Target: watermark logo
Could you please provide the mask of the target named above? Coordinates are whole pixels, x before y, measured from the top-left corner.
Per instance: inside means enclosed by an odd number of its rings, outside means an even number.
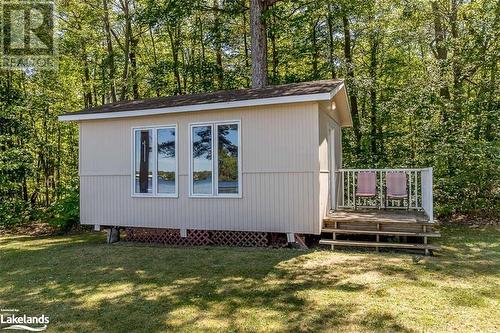
[[[41,332],[46,330],[50,321],[49,322],[49,317],[43,314],[39,316],[32,316],[22,315],[18,314],[20,310],[14,309],[1,309],[0,320],[0,330],[19,330],[35,332]]]
[[[0,67],[7,69],[57,69],[57,54],[55,34],[55,21],[54,17],[55,11],[54,1],[0,1],[1,21],[1,47],[0,54],[1,60]]]

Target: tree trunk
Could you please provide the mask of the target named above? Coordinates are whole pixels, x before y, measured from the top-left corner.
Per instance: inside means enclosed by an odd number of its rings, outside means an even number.
[[[352,118],[353,122],[353,128],[356,144],[355,150],[358,158],[360,157],[361,153],[361,137],[360,124],[358,112],[357,94],[357,90],[355,82],[355,77],[354,66],[352,58],[351,49],[351,38],[350,33],[349,20],[345,14],[342,19],[343,23],[344,37],[344,54],[346,63],[347,71],[346,75],[349,92],[349,97],[351,109]]]
[[[263,17],[264,12],[268,6],[266,1],[258,0],[250,0],[250,27],[252,47],[251,46],[252,64],[252,88],[259,88],[267,86],[268,82],[267,65],[267,47],[266,24]]]
[[[378,47],[378,37],[376,33],[371,34],[370,41],[370,62],[369,73],[371,82],[369,91],[370,97],[370,121],[371,125],[370,130],[370,144],[372,157],[372,161],[375,163],[378,162],[377,139],[377,73],[377,69],[378,61],[377,57]]]
[[[155,66],[159,65],[158,64],[158,59],[157,54],[156,45],[154,37],[151,26],[149,26],[149,33],[152,45],[153,53],[153,58]],[[161,96],[161,92],[159,88],[160,87],[156,87],[155,92],[156,92],[156,96],[159,97]]]
[[[83,48],[84,54],[83,52],[84,72],[84,79],[83,86],[84,90],[83,94],[84,100],[84,104],[85,108],[89,108],[92,107],[93,102],[92,101],[92,93],[90,87],[90,71],[86,53],[85,48]]]
[[[316,81],[319,77],[318,66],[318,56],[317,35],[317,26],[319,22],[319,20],[317,20],[312,24],[311,29],[311,38],[312,46],[311,44],[312,50],[311,54],[312,60],[312,79]]]
[[[221,25],[219,9],[219,0],[214,0],[213,4],[214,6],[214,16],[215,14],[214,23],[214,31],[215,43],[216,59],[217,77],[218,89],[223,89],[224,85],[223,69],[222,60],[222,46]]]
[[[247,29],[246,31],[247,23],[246,10],[244,10],[243,13],[243,34],[244,44],[245,64],[246,73],[245,77],[247,78],[247,86],[251,84],[250,83],[248,79],[248,71],[250,67],[249,58],[249,51],[247,37]]]
[[[59,199],[60,194],[59,187],[60,189],[61,177],[61,154],[62,156],[61,147],[61,124],[57,124],[57,152],[56,159],[55,178],[54,185],[56,189],[56,198]]]
[[[204,90],[206,90],[207,84],[207,79],[205,73],[206,62],[205,55],[205,47],[204,34],[203,23],[202,19],[198,16],[197,15],[197,19],[199,30],[199,43],[201,47],[201,58],[198,62],[199,66],[198,70],[199,80]]]
[[[49,207],[50,203],[50,194],[49,190],[50,186],[50,176],[49,165],[50,153],[45,151],[46,148],[49,147],[48,133],[49,131],[47,122],[49,115],[49,111],[48,107],[45,107],[44,114],[43,122],[44,140],[44,145],[41,149],[40,154],[40,159],[42,164],[44,179],[44,187],[45,207]]]
[[[181,78],[182,80],[183,91],[188,93],[187,84],[188,79],[187,74],[187,61],[185,52],[182,49],[180,53],[181,57],[182,71],[183,74]]]
[[[149,185],[149,170],[150,166],[149,163],[149,159],[150,149],[151,143],[149,139],[149,131],[141,131],[141,153],[140,157],[139,178],[139,183],[140,193],[148,193]]]
[[[112,41],[108,8],[108,0],[103,0],[104,20],[104,26],[106,38],[107,50],[108,55],[108,59],[107,64],[108,62],[109,73],[110,91],[112,102],[117,102],[116,93],[116,89],[114,80],[115,74],[115,70],[114,57]]]
[[[137,65],[136,50],[138,42],[138,38],[132,38],[130,55],[129,55],[131,67],[132,86],[133,98],[134,99],[138,99],[140,98],[139,93],[139,87],[137,69]]]
[[[333,21],[331,4],[329,1],[328,6],[327,23],[328,27],[329,43],[329,57],[331,76],[332,79],[335,79],[337,76],[335,68],[334,57],[334,49],[333,28]]]
[[[447,122],[448,117],[445,104],[450,100],[450,94],[448,84],[446,78],[446,72],[447,50],[445,38],[446,33],[442,23],[442,15],[440,12],[439,5],[437,1],[432,1],[431,5],[434,18],[435,48],[436,50],[435,55],[438,62],[440,73],[440,86],[439,91],[440,97],[445,101],[442,101],[442,119],[443,123]]]
[[[496,96],[495,89],[489,89],[489,96],[487,106],[486,123],[484,136],[487,141],[492,142],[500,138],[500,131],[494,129],[498,127],[498,110],[495,111],[495,103],[496,105],[495,96]],[[489,87],[498,87],[497,78],[497,71],[498,63],[494,57],[491,61],[491,66],[489,83]]]
[[[123,49],[124,59],[124,66],[122,76],[121,88],[120,99],[124,101],[127,97],[128,84],[129,70],[130,46],[132,37],[132,32],[131,19],[129,11],[129,7],[128,0],[124,0],[123,3],[122,9],[124,13],[125,19],[125,32]]]
[[[178,55],[179,49],[178,45],[177,36],[174,37],[174,32],[173,32],[171,27],[168,28],[168,33],[171,45],[172,50],[173,66],[174,74],[176,82],[177,89],[176,94],[182,94],[182,90],[181,79],[179,69],[179,62]],[[178,29],[178,27],[174,27],[174,29]]]
[[[277,52],[276,41],[276,18],[274,14],[272,14],[272,28],[270,34],[271,45],[272,57],[272,83],[277,85],[278,81],[278,67],[279,61]]]
[[[457,116],[461,114],[462,108],[463,89],[462,66],[460,61],[459,38],[458,24],[457,20],[458,6],[459,6],[457,0],[451,0],[451,6],[450,21],[452,42],[451,42],[453,53],[452,65],[453,81],[453,106],[454,110],[453,114]]]

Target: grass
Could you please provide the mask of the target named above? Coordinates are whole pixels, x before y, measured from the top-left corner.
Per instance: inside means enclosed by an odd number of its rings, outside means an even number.
[[[500,292],[500,258],[499,229],[442,228],[441,251],[434,257],[427,257],[415,264],[409,254],[356,252],[306,251],[283,249],[193,248],[153,247],[123,243],[105,246],[103,234],[84,234],[75,236],[38,238],[26,237],[0,237],[0,308],[15,308],[28,315],[46,315],[50,317],[49,332],[155,332],[167,331],[212,332],[229,331],[256,332],[341,331],[370,332],[377,331],[420,332],[425,331],[500,332],[499,296]]]

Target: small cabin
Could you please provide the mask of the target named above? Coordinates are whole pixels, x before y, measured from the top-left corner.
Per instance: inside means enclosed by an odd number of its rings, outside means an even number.
[[[80,223],[93,226],[97,229],[115,227],[126,229],[131,239],[142,238],[174,239],[174,243],[210,242],[214,237],[262,240],[272,234],[286,234],[289,241],[295,241],[295,235],[321,235],[325,220],[336,209],[353,209],[354,201],[350,197],[358,171],[342,170],[342,128],[353,126],[345,84],[339,79],[264,87],[257,89],[247,89],[117,102],[59,116],[60,121],[77,121],[79,128]],[[422,192],[407,200],[412,209],[421,211]],[[407,173],[407,179],[413,179],[413,173]]]

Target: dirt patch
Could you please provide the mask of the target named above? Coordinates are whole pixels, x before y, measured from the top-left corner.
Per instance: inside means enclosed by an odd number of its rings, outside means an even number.
[[[0,227],[0,236],[13,235],[18,235],[39,236],[44,236],[56,234],[58,230],[47,223],[39,222],[33,222],[31,223],[23,224],[10,227]]]
[[[493,214],[478,213],[466,214],[461,214],[457,213],[439,218],[439,224],[446,226],[468,226],[472,228],[478,228],[488,226],[500,227],[500,216]]]
[[[33,236],[45,236],[67,234],[78,234],[87,231],[92,230],[92,226],[85,226],[77,225],[67,232],[63,232],[63,231],[47,223],[43,222],[33,222],[9,227],[4,227],[0,226],[0,236],[18,235]]]

